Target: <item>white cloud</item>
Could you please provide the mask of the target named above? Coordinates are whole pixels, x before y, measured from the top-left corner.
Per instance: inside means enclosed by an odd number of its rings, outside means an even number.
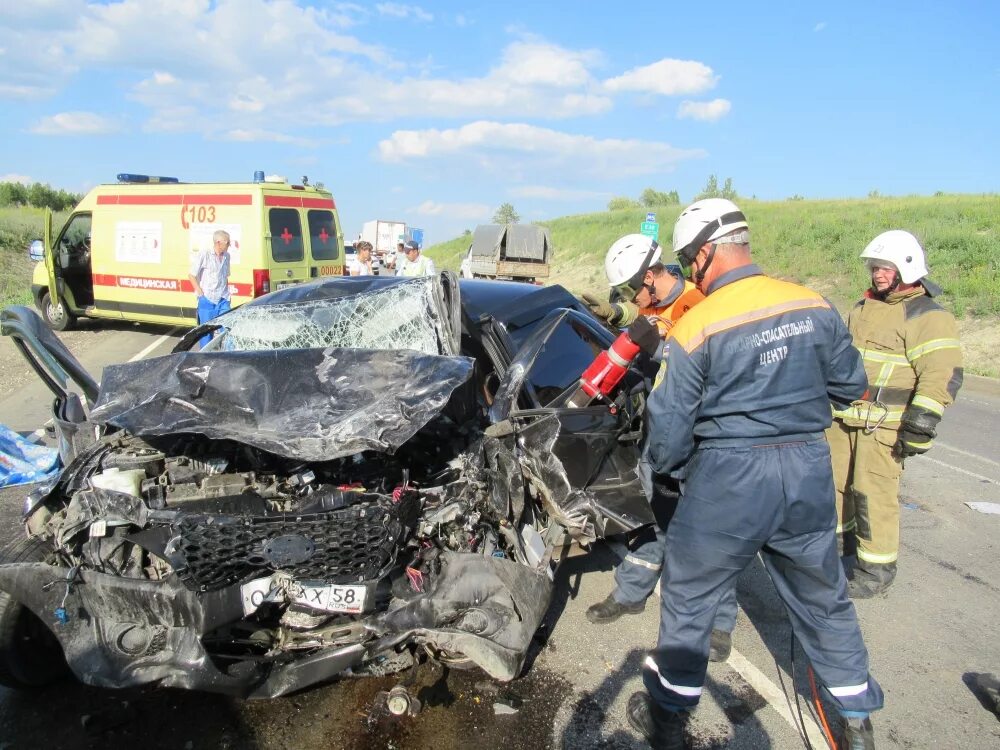
[[[701,102],[684,100],[679,106],[677,116],[682,119],[692,119],[706,121],[715,121],[727,115],[731,109],[731,102],[725,99],[718,98],[711,101]]]
[[[24,185],[28,185],[34,182],[30,177],[14,173],[10,173],[0,176],[0,182],[13,182],[20,183]]]
[[[455,15],[454,21],[455,25],[459,27],[465,27],[471,24],[471,21],[468,20],[466,16],[462,14]]]
[[[566,48],[517,29],[515,39],[498,52],[483,51],[485,73],[465,76],[422,69],[426,63],[401,58],[378,22],[388,14],[427,21],[432,15],[420,6],[396,1],[367,6],[356,3],[314,3],[303,0],[177,0],[169,5],[151,0],[39,0],[49,9],[66,7],[75,11],[47,21],[45,13],[28,13],[35,23],[25,30],[0,17],[0,98],[39,98],[55,94],[76,78],[81,87],[98,88],[106,71],[114,71],[115,85],[125,82],[128,100],[143,110],[142,132],[198,132],[217,139],[230,129],[294,135],[308,129],[336,127],[348,122],[384,122],[402,118],[520,120],[586,117],[611,111],[616,92],[681,93],[710,87],[717,80],[709,67],[693,61],[663,60],[604,82],[594,72],[607,62],[597,50]],[[371,39],[361,39],[353,28],[360,20],[370,21]],[[467,14],[452,14],[456,24],[472,22]]]
[[[612,196],[609,192],[535,185],[526,185],[512,188],[508,191],[511,196],[518,198],[534,199],[556,201],[572,201],[594,199],[603,199]]]
[[[813,32],[819,32],[825,29],[827,25],[827,22],[823,21],[818,23],[814,26]]]
[[[310,146],[315,144],[311,141],[282,133],[261,129],[247,129],[238,128],[225,131],[219,135],[221,140],[240,142],[264,142],[287,143]]]
[[[90,112],[76,111],[74,112],[65,112],[42,118],[38,123],[31,127],[31,132],[42,135],[60,135],[80,136],[105,135],[121,131],[121,125],[109,118]]]
[[[386,162],[405,162],[425,159],[448,160],[460,159],[463,169],[477,168],[485,172],[501,173],[508,177],[515,177],[518,173],[537,174],[553,173],[568,179],[575,175],[602,176],[613,174],[617,177],[669,171],[680,161],[705,156],[704,151],[679,149],[665,143],[627,139],[598,139],[591,136],[571,134],[531,125],[478,121],[456,129],[398,130],[379,143],[379,157]]]
[[[418,21],[425,22],[429,22],[433,21],[433,15],[420,7],[390,2],[376,4],[376,10],[380,15],[385,16],[402,19],[406,19],[411,17]]]
[[[406,213],[413,213],[423,216],[444,216],[456,220],[478,219],[488,217],[491,212],[490,206],[484,204],[470,203],[440,203],[430,200],[426,200],[417,206],[408,209]]]
[[[699,93],[715,87],[718,79],[711,68],[697,61],[671,59],[667,58],[652,64],[632,69],[620,76],[609,79],[604,82],[605,88],[612,92],[631,91],[646,92],[668,96]]]
[[[601,59],[594,51],[571,51],[553,44],[537,41],[520,41],[511,43],[504,51],[501,64],[493,73],[495,79],[508,80],[523,85],[537,84],[568,88],[582,86],[590,82],[591,78],[588,67]]]

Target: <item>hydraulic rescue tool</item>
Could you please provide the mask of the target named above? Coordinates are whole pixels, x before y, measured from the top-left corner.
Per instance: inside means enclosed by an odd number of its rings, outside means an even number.
[[[634,342],[627,331],[621,333],[608,350],[602,352],[582,374],[577,391],[570,398],[567,403],[571,407],[584,407],[590,405],[594,400],[605,401],[626,373],[631,363],[642,349]]]

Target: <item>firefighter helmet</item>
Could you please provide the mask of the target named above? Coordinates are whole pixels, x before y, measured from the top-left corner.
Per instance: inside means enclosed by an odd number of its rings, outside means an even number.
[[[926,276],[928,272],[926,265],[924,250],[914,235],[904,230],[890,230],[877,236],[866,246],[861,255],[869,269],[875,266],[888,263],[895,267],[903,284],[912,284]]]
[[[629,234],[619,239],[608,249],[605,260],[605,271],[610,286],[621,294],[622,298],[631,300],[641,288],[646,271],[655,264],[660,262],[661,250],[657,242],[648,236],[639,234]]]
[[[748,227],[745,216],[733,202],[723,198],[708,198],[693,203],[682,212],[674,225],[672,241],[673,250],[680,260],[689,262],[696,256],[699,249],[707,242]]]

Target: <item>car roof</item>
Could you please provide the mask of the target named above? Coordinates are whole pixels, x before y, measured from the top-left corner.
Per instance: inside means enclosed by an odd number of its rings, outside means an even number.
[[[539,310],[547,311],[559,307],[568,307],[585,311],[576,298],[560,285],[539,286],[520,282],[474,279],[460,279],[459,284],[463,312],[474,322],[490,316],[505,320],[513,320]],[[355,276],[351,277],[327,277],[275,291],[246,303],[243,307],[252,307],[340,298],[383,289],[412,280],[404,277],[386,276]]]

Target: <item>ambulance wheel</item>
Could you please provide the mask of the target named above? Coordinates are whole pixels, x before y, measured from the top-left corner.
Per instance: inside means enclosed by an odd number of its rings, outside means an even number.
[[[0,686],[19,690],[42,687],[58,680],[67,675],[69,671],[59,642],[47,626],[29,610],[8,594],[0,590]],[[46,556],[47,546],[41,541],[34,539],[21,539],[0,554],[2,563],[43,562]]]
[[[60,298],[54,305],[48,291],[42,294],[41,302],[41,306],[46,323],[52,329],[58,331],[65,331],[73,326],[75,319],[69,312],[64,302]]]

